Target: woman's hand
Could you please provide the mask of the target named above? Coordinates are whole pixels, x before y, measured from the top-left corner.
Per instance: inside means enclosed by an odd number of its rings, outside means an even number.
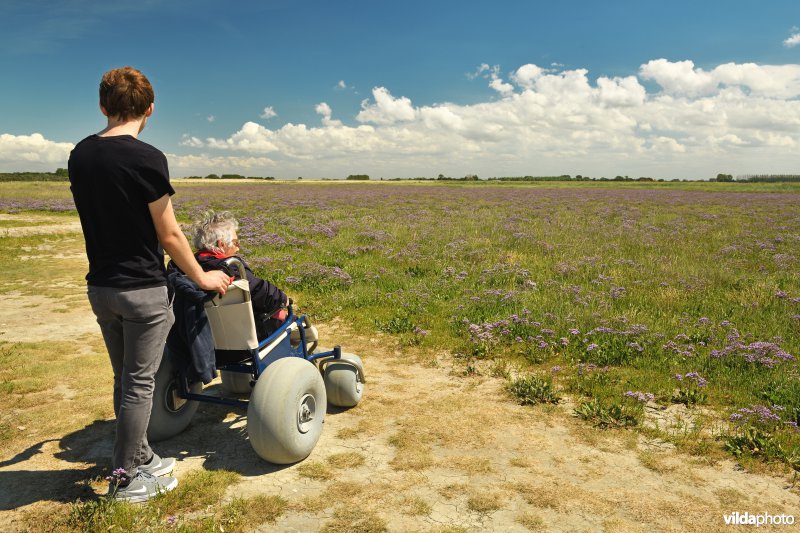
[[[204,272],[197,281],[198,286],[202,289],[208,291],[215,291],[222,295],[224,295],[233,278],[221,270],[211,270],[213,271]]]

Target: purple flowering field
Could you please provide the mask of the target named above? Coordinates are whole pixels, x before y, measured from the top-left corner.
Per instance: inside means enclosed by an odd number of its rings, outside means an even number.
[[[800,381],[797,357],[800,352],[800,193],[716,187],[551,187],[498,184],[462,184],[312,183],[177,183],[174,204],[183,222],[210,208],[231,210],[239,217],[242,251],[254,269],[300,301],[303,310],[322,322],[338,316],[360,333],[383,332],[419,349],[448,350],[469,369],[481,360],[493,360],[536,377],[552,394],[569,394],[579,406],[575,414],[598,426],[641,426],[646,408],[661,409],[681,403],[706,421],[708,442],[745,460],[758,459],[800,471]],[[70,211],[68,195],[58,197],[2,198],[0,210],[39,209]],[[702,448],[694,435],[688,447]]]

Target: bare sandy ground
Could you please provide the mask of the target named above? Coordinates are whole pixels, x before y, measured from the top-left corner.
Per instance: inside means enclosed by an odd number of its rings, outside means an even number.
[[[24,215],[6,214],[0,213],[0,222],[9,221],[19,223],[19,225],[7,226],[0,226],[0,236],[17,236],[51,234],[58,234],[80,232],[81,228],[80,222],[77,218],[71,219],[60,216],[34,215]]]
[[[800,521],[800,497],[785,479],[742,472],[732,461],[714,463],[677,452],[663,442],[646,440],[633,432],[611,433],[592,429],[572,417],[568,407],[520,407],[507,398],[500,380],[486,376],[462,376],[447,355],[399,349],[390,338],[358,336],[343,322],[320,325],[323,342],[360,354],[366,364],[368,381],[364,401],[355,409],[328,413],[322,438],[309,458],[298,464],[280,468],[262,461],[251,449],[246,435],[246,411],[202,405],[188,431],[155,447],[161,453],[179,458],[175,474],[179,479],[195,469],[228,470],[242,474],[241,481],[229,490],[226,497],[279,494],[289,501],[289,508],[276,523],[260,526],[259,531],[314,531],[327,526],[349,531],[384,524],[389,531],[713,531],[726,529],[722,515],[733,512],[792,514]],[[0,531],[25,530],[27,513],[62,512],[68,502],[104,491],[104,485],[85,482],[100,472],[110,457],[114,421],[100,420],[74,433],[24,443],[0,451]],[[46,340],[36,328],[44,324],[79,344],[91,342],[87,330],[99,335],[88,307],[66,314],[41,315],[1,314],[2,341]],[[331,457],[348,458],[349,466],[330,461]],[[22,305],[31,297],[11,296]]]

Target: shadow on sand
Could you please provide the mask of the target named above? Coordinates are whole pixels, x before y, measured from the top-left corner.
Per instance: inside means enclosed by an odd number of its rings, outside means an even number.
[[[41,501],[69,502],[97,498],[91,484],[109,474],[115,424],[114,420],[98,420],[59,439],[42,440],[0,463],[0,510],[10,510]],[[245,477],[265,475],[282,470],[292,465],[274,465],[263,460],[251,449],[246,432],[246,413],[241,409],[202,403],[190,426],[182,433],[170,439],[152,445],[159,455],[177,458],[176,472],[180,477],[181,461],[200,458],[206,470],[225,470],[238,473]],[[41,470],[25,469],[34,456],[50,453],[61,462],[75,463],[75,468]],[[57,443],[58,449],[52,451],[53,443]]]

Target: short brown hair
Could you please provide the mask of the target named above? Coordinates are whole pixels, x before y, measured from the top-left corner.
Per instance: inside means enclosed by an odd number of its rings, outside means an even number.
[[[110,70],[103,75],[99,88],[100,104],[106,111],[108,117],[117,117],[121,120],[143,116],[154,101],[154,93],[153,88],[146,76],[138,70],[129,66]]]

